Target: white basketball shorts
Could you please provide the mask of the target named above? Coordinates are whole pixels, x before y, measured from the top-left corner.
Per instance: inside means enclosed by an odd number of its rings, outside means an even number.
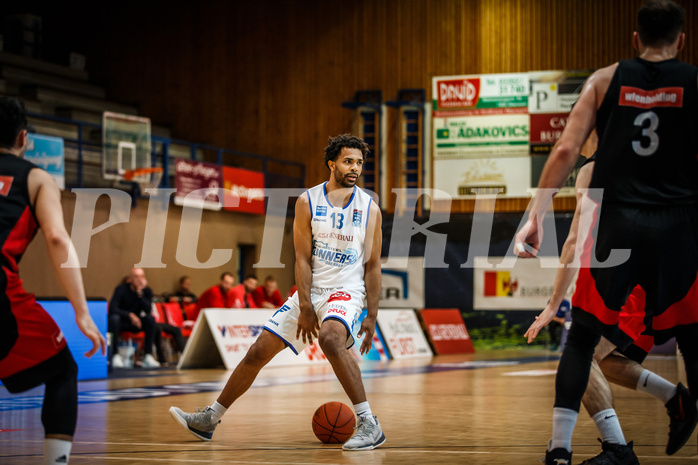
[[[363,308],[364,295],[362,291],[342,289],[311,288],[311,301],[321,327],[327,319],[335,319],[341,322],[346,327],[348,334],[345,348],[350,349],[354,344],[352,330]],[[264,328],[279,337],[294,353],[299,354],[309,345],[301,339],[296,339],[298,320],[300,310],[297,291],[279,308],[265,324]]]

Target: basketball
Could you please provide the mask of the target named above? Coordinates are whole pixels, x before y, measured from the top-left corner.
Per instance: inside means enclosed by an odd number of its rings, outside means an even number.
[[[321,442],[329,444],[340,444],[345,442],[352,436],[356,422],[354,414],[350,407],[340,402],[329,402],[320,406],[315,412],[313,416],[312,423],[313,432]]]

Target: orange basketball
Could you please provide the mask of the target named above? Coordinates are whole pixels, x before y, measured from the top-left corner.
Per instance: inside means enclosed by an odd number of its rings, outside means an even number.
[[[320,406],[316,411],[312,420],[312,425],[313,431],[317,438],[323,443],[338,444],[346,442],[353,434],[356,422],[354,414],[350,407],[340,402],[329,402]]]

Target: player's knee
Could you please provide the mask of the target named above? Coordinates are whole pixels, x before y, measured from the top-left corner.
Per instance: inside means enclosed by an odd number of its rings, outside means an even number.
[[[253,367],[262,367],[268,363],[275,354],[276,353],[272,353],[271,348],[262,342],[258,340],[252,345],[244,357],[243,362],[244,363]]]
[[[336,331],[321,331],[319,335],[318,342],[325,355],[331,357],[339,354],[341,350],[346,350],[345,347],[346,336],[342,335]]]

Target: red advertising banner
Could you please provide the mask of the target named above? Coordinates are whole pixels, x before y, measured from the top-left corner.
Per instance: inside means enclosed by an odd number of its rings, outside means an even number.
[[[223,166],[223,186],[225,190],[224,203],[223,205],[226,210],[263,215],[265,212],[265,179],[263,173],[254,171]]]
[[[480,78],[472,78],[468,79],[460,78],[462,79],[440,80],[436,81],[436,88],[438,93],[436,97],[438,108],[451,108],[474,107],[478,102],[480,91]]]
[[[219,210],[221,207],[221,203],[218,197],[218,190],[221,186],[221,171],[218,165],[209,163],[182,159],[178,159],[175,164],[175,186],[176,190],[174,202],[178,205],[199,205],[210,209]],[[195,191],[199,191],[194,194],[188,195]]]
[[[430,340],[438,355],[451,354],[474,353],[475,350],[462,318],[458,309],[424,309],[419,312]]]
[[[543,113],[541,114],[530,114],[530,137],[531,153],[549,153],[554,145],[560,137],[566,125],[570,113]]]

